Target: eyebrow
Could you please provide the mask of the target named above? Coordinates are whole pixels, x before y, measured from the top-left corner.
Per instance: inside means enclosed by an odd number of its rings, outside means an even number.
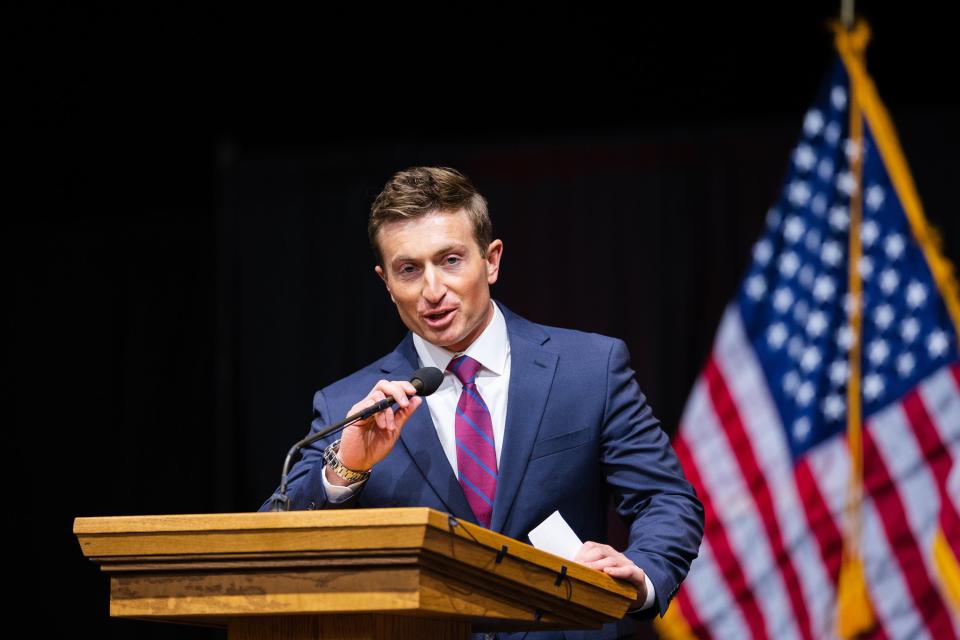
[[[459,243],[453,243],[438,250],[433,254],[432,258],[437,258],[453,252],[465,252],[467,249],[466,245]],[[393,267],[404,262],[417,262],[417,259],[409,256],[400,255],[390,262]]]

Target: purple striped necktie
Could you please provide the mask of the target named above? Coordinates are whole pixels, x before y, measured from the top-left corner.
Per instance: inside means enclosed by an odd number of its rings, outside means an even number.
[[[482,364],[466,355],[451,360],[446,369],[456,375],[463,385],[455,415],[455,438],[457,454],[458,477],[468,502],[481,525],[488,528],[490,524],[498,474],[491,415],[477,388],[475,380]]]

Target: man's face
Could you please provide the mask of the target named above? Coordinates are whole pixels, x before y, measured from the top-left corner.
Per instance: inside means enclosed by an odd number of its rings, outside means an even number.
[[[383,267],[377,266],[376,271],[384,281],[403,322],[409,329],[429,342],[455,352],[463,351],[477,338],[493,317],[489,286],[496,282],[503,243],[497,239],[489,245],[485,259],[481,256],[469,216],[463,208],[453,213],[434,212],[418,218],[388,223],[380,228],[377,239],[383,260]]]

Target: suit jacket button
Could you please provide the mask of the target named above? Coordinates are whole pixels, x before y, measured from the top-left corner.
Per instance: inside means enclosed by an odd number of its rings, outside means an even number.
[[[310,501],[309,503],[308,501],[307,508],[309,510],[314,510],[316,505],[314,501]]]

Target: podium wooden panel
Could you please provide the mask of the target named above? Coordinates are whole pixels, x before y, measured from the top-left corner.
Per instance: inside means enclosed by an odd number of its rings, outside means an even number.
[[[632,587],[603,574],[499,534],[427,508],[357,509],[264,513],[76,518],[73,528],[84,554],[110,575],[110,616],[227,627],[231,638],[466,638],[471,631],[596,628],[623,616],[637,594]]]

